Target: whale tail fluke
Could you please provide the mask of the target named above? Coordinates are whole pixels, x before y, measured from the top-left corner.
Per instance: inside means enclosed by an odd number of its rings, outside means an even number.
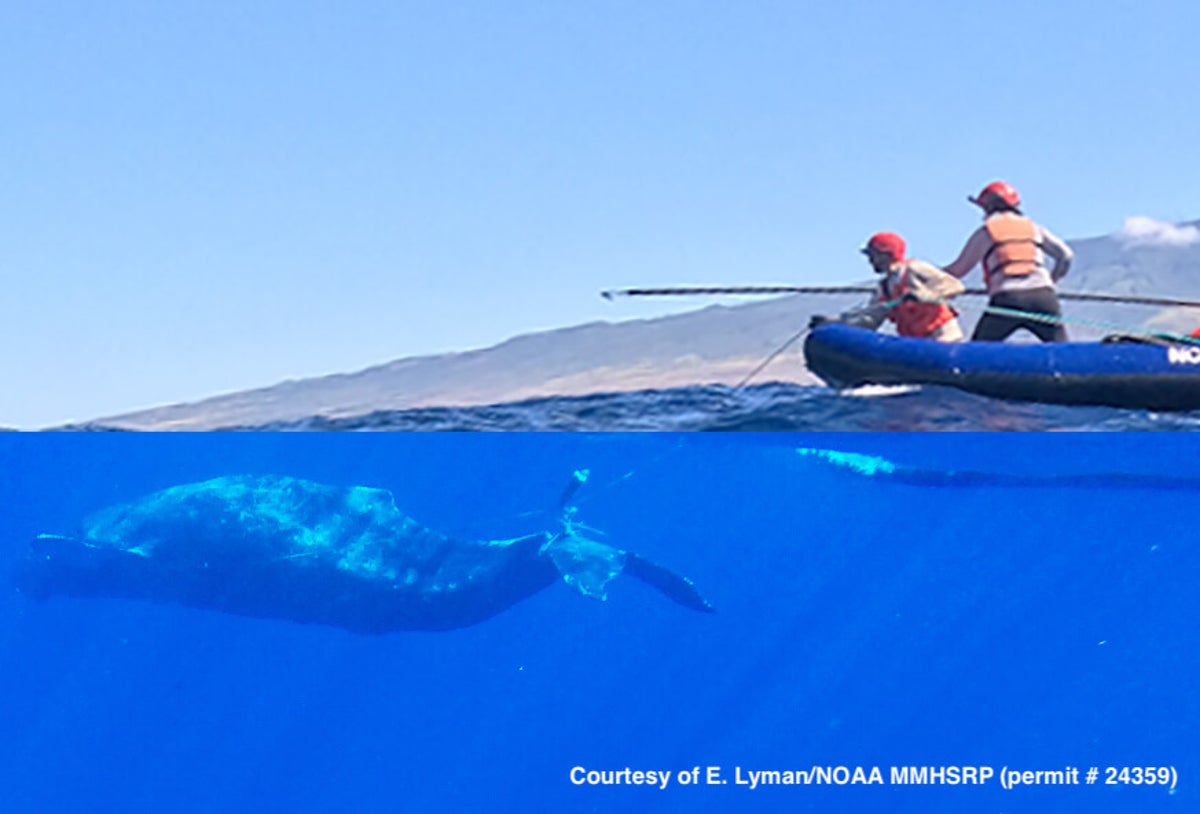
[[[631,552],[625,551],[624,556],[624,572],[652,586],[677,603],[694,610],[707,613],[715,612],[713,606],[702,597],[692,581],[660,565]]]

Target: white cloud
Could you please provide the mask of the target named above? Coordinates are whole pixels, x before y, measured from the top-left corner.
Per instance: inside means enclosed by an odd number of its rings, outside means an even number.
[[[1148,246],[1157,247],[1161,246],[1182,247],[1200,243],[1200,229],[1191,225],[1180,226],[1143,216],[1131,216],[1126,219],[1121,230],[1116,233],[1115,237],[1126,248]]]

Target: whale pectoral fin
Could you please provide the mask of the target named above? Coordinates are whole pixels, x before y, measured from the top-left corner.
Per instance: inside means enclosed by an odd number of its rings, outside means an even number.
[[[583,595],[605,600],[607,583],[623,571],[657,589],[675,602],[697,611],[711,613],[715,610],[699,593],[691,581],[643,557],[585,537],[576,530],[583,526],[574,523],[566,525],[564,533],[551,538],[543,547],[542,552],[548,555],[566,582]]]
[[[567,584],[584,595],[602,600],[606,599],[606,588],[608,583],[621,572],[625,565],[625,553],[611,546],[593,541],[572,532],[551,540],[544,549]]]
[[[713,613],[715,609],[700,594],[691,580],[681,576],[662,566],[630,552],[624,552],[624,572],[654,587],[674,601],[686,607],[702,612]]]

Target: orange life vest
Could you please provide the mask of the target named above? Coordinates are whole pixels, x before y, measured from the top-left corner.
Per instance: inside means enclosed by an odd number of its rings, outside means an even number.
[[[983,258],[983,266],[985,277],[1000,271],[1007,276],[1026,276],[1039,268],[1038,256],[1040,245],[1037,240],[1036,227],[1031,219],[1023,217],[1000,216],[988,218],[985,222],[985,227],[993,243]]]
[[[902,336],[924,338],[955,318],[957,313],[947,304],[908,300],[899,303],[890,310],[887,316],[896,326],[897,333]],[[883,299],[888,302],[902,298],[910,289],[908,282],[910,270],[907,264],[901,261],[899,272],[895,284],[889,287],[887,278],[881,281],[880,286]]]

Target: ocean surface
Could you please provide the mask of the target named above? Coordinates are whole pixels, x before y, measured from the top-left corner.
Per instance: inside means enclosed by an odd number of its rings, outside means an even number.
[[[1200,438],[1193,434],[475,433],[231,433],[207,434],[50,433],[0,435],[0,490],[4,529],[0,574],[0,812],[526,812],[1139,812],[1200,810],[1200,606],[1196,508],[1200,493]],[[326,483],[386,487],[402,510],[431,528],[465,538],[502,539],[557,527],[563,495],[594,535],[689,577],[717,612],[696,613],[624,574],[611,582],[606,602],[581,596],[561,581],[481,624],[448,632],[371,634],[130,599],[29,597],[11,581],[37,533],[77,534],[89,513],[174,485],[237,473],[282,474]],[[1078,784],[1002,788],[996,775],[983,784],[895,785],[892,767],[949,767],[1078,772]],[[752,789],[736,777],[815,768],[880,769],[882,784],[768,785]],[[672,771],[667,787],[574,784],[571,774],[624,771]],[[1123,767],[1165,767],[1177,787],[1121,781]],[[925,403],[889,408],[901,425],[933,420]],[[999,405],[1000,422],[1046,421],[1051,413]],[[583,468],[589,477],[573,494],[565,488]],[[696,767],[701,783],[683,785],[677,778]],[[727,782],[708,784],[710,766]]]
[[[892,387],[870,386],[846,392],[813,386],[800,386],[776,383],[737,389],[725,386],[701,386],[662,390],[537,399],[483,407],[435,408],[377,412],[345,418],[312,417],[301,420],[237,426],[228,429],[283,431],[650,431],[669,432],[692,431],[1185,431],[1200,429],[1200,413],[1157,413],[1102,407],[1074,407],[1001,401],[940,387]],[[90,424],[82,429],[106,429],[102,424]]]

